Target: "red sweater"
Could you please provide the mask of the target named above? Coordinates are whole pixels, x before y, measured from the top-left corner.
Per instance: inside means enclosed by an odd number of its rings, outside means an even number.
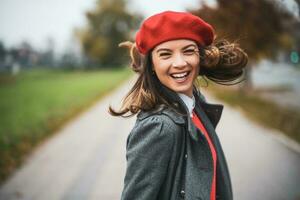
[[[193,115],[192,120],[197,128],[203,133],[205,137],[208,142],[212,154],[213,162],[213,179],[211,191],[211,196],[210,200],[215,200],[216,198],[216,170],[217,156],[214,145],[213,144],[205,128],[199,118],[193,110]]]

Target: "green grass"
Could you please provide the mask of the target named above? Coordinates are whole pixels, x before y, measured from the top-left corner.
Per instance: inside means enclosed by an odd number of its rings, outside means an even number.
[[[0,168],[0,182],[6,178],[22,161],[34,147],[68,120],[92,104],[105,94],[113,89],[123,81],[130,77],[131,72],[125,69],[93,71],[82,71],[72,72],[56,70],[48,70],[34,69],[36,70],[26,71],[21,73],[15,77],[4,76],[0,77]]]
[[[278,129],[292,139],[300,143],[300,111],[294,108],[282,107],[270,101],[268,101],[262,98],[254,91],[245,93],[237,90],[227,89],[224,86],[222,87],[210,84],[208,90],[214,94],[218,98],[222,100],[232,106],[241,108],[247,116],[258,123],[268,127]]]

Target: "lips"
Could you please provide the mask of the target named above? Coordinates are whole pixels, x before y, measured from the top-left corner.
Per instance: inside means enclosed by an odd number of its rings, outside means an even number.
[[[178,82],[182,82],[185,81],[190,73],[190,71],[185,71],[187,72],[175,73],[170,74],[170,76]]]

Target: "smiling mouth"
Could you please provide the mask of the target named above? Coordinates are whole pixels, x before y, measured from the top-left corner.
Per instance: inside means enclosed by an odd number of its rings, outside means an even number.
[[[175,73],[171,74],[171,78],[172,77],[176,79],[184,78],[188,76],[190,73],[191,72],[185,72],[181,73]]]
[[[170,74],[171,77],[177,81],[181,82],[185,81],[190,73],[190,71],[185,71],[187,72],[177,73]]]

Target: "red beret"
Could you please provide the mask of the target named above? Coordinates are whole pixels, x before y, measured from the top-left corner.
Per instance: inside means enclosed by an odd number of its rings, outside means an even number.
[[[190,39],[194,41],[200,45],[205,46],[209,45],[213,42],[214,36],[214,30],[212,26],[204,21],[199,17],[186,12],[164,11],[166,12],[159,13],[150,17],[143,22],[139,30],[136,35],[136,44],[138,49],[141,54],[146,54],[152,49],[159,44],[170,40],[179,39]]]

